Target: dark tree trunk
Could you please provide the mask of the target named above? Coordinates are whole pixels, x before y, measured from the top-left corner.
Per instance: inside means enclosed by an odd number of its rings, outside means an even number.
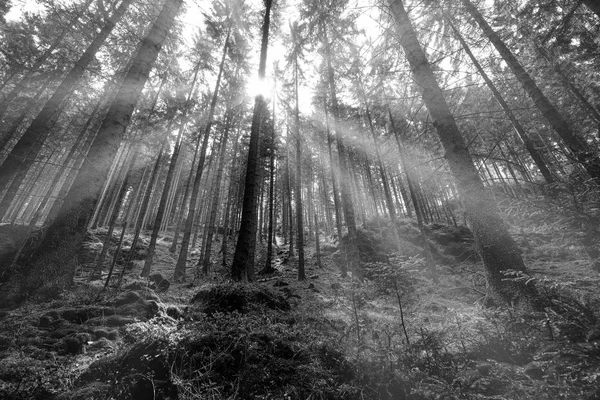
[[[22,265],[22,278],[15,287],[18,291],[10,294],[23,297],[42,288],[48,289],[47,294],[55,294],[57,290],[71,286],[77,264],[77,253],[85,237],[88,222],[93,212],[107,175],[128,125],[140,94],[148,78],[151,69],[181,5],[182,0],[167,0],[155,22],[150,29],[131,65],[89,151],[86,162],[79,171],[75,180],[68,193],[56,219],[49,227],[43,239],[32,251],[32,255],[26,265]]]
[[[276,271],[272,265],[273,242],[274,236],[274,194],[275,172],[275,167],[274,163],[275,157],[275,101],[273,101],[272,124],[273,125],[271,135],[271,147],[269,157],[269,183],[268,206],[268,233],[267,252],[265,264],[262,273],[272,273]]]
[[[257,212],[256,193],[258,180],[259,148],[260,127],[265,107],[263,95],[256,95],[251,128],[244,191],[242,214],[242,220],[232,266],[232,280],[237,281],[245,281],[253,275],[254,265],[254,250],[256,243],[256,216]],[[258,76],[261,81],[265,76],[271,9],[273,0],[265,0],[265,14],[262,29],[261,49]]]

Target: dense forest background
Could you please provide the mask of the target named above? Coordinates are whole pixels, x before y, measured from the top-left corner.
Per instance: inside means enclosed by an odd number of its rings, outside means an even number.
[[[600,265],[600,3],[595,0],[434,1],[368,0],[161,1],[131,0],[0,0],[0,320],[0,398],[202,398],[595,399],[600,375],[598,292]]]

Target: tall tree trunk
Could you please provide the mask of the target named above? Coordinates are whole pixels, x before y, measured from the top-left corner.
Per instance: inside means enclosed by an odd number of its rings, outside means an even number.
[[[298,65],[297,54],[294,61],[294,74],[295,96],[294,123],[294,131],[296,142],[296,165],[295,188],[296,217],[297,223],[297,241],[298,263],[298,280],[306,280],[305,271],[304,236],[302,197],[302,167],[300,126],[299,111],[298,84]]]
[[[295,257],[294,244],[294,220],[292,206],[292,178],[290,166],[290,152],[289,148],[291,139],[286,142],[286,182],[287,206],[288,223],[289,235],[289,257]],[[287,137],[290,137],[289,130]]]
[[[273,96],[272,123],[270,154],[269,155],[269,183],[268,206],[268,233],[267,252],[265,264],[262,273],[266,274],[275,272],[275,269],[272,265],[273,244],[274,234],[274,198],[275,164],[274,162],[275,158],[275,141],[276,137],[275,132],[275,96]]]
[[[162,10],[143,41],[103,122],[87,156],[88,163],[84,163],[67,195],[57,218],[49,227],[46,234],[39,244],[33,250],[33,255],[26,265],[22,266],[22,279],[17,287],[19,292],[9,294],[22,296],[45,287],[50,290],[45,294],[52,294],[52,291],[70,286],[74,276],[77,263],[77,253],[84,240],[89,219],[93,212],[105,179],[124,135],[141,92],[148,78],[151,69],[181,5],[182,0],[166,0]]]
[[[499,298],[507,302],[521,302],[534,304],[537,293],[534,288],[517,281],[505,281],[505,273],[509,271],[525,272],[526,269],[517,246],[510,236],[503,222],[498,215],[494,203],[484,188],[464,140],[452,115],[425,54],[417,38],[416,33],[401,0],[388,0],[391,13],[395,20],[399,38],[411,68],[414,80],[421,89],[423,98],[431,116],[445,151],[445,157],[454,176],[474,234],[476,246],[486,268],[489,284]]]
[[[67,75],[19,140],[0,167],[0,190],[8,188],[0,204],[0,218],[5,214],[8,208],[28,170],[34,162],[38,153],[50,131],[49,127],[58,119],[61,105],[84,74],[85,70],[115,26],[122,17],[133,0],[123,0],[111,18],[107,21],[105,25]]]
[[[481,13],[475,7],[470,0],[460,0],[477,23],[511,69],[517,78],[541,112],[575,157],[578,162],[583,166],[591,177],[600,183],[600,159],[598,155],[590,149],[585,140],[577,136],[573,131],[568,123],[562,116],[556,108],[542,92],[514,55],[498,35],[485,20]]]
[[[231,272],[233,281],[245,281],[254,274],[254,250],[256,243],[256,221],[257,207],[255,196],[259,172],[259,149],[260,127],[265,107],[263,96],[260,94],[256,96],[251,127],[244,191],[242,214],[242,219]],[[258,76],[260,81],[264,80],[265,75],[271,11],[273,0],[265,0],[265,14],[262,29],[261,49]]]

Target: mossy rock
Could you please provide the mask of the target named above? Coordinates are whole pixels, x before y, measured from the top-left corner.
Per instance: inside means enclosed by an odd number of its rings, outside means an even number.
[[[269,308],[267,309],[285,311],[291,308],[290,303],[282,296],[274,292],[267,287],[258,285],[248,284],[233,284],[231,285],[221,285],[206,287],[201,290],[192,298],[191,303],[203,303],[205,313],[212,314],[219,312],[230,313],[236,311],[242,313],[246,313],[254,309]]]

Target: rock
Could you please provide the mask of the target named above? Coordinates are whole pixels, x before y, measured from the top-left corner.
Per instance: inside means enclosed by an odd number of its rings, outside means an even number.
[[[163,292],[169,289],[171,283],[159,273],[155,274],[153,274],[149,276],[149,281],[153,283],[156,287],[156,288],[159,292]]]

